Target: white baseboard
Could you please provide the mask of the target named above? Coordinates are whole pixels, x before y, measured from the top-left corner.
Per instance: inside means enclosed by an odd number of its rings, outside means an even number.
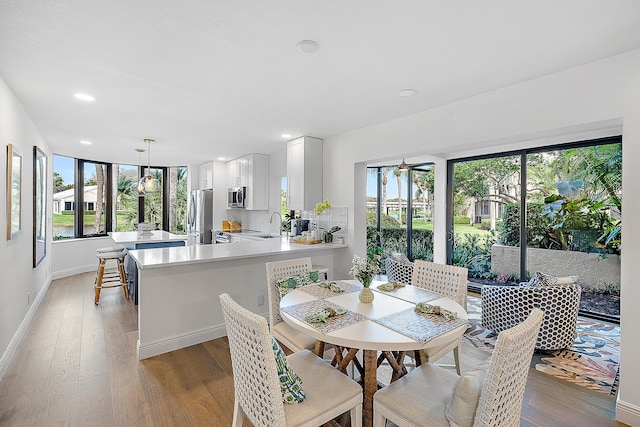
[[[138,359],[141,360],[161,354],[187,347],[193,345],[208,341],[226,336],[226,329],[224,324],[201,330],[159,341],[141,346],[139,339],[137,345]]]
[[[89,272],[96,271],[96,264],[90,264],[92,265],[87,265],[76,267],[69,269],[52,272],[52,280],[54,280],[79,274]]]
[[[51,283],[52,279],[50,276],[46,283],[37,295],[30,307],[26,315],[8,345],[7,348],[0,358],[0,379],[1,381],[8,368],[16,352],[18,347],[37,311]]]
[[[623,401],[618,397],[616,404],[616,420],[623,423],[627,424],[631,426],[640,426],[640,407],[631,404]]]

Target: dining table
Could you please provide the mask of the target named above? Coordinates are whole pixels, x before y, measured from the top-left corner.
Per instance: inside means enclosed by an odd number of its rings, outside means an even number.
[[[391,382],[406,374],[404,359],[412,351],[418,367],[424,361],[423,350],[447,344],[459,340],[467,328],[467,311],[452,299],[409,285],[398,285],[391,290],[381,290],[377,287],[388,282],[375,280],[370,287],[374,292],[374,300],[370,303],[361,302],[358,295],[364,286],[354,280],[333,281],[334,287],[319,283],[299,287],[283,296],[280,302],[280,312],[284,321],[295,329],[316,339],[315,353],[322,358],[325,343],[332,344],[336,350],[332,364],[346,374],[349,363],[353,363],[359,372],[363,391],[363,420],[365,426],[373,426],[373,396],[379,387],[377,373],[379,365],[386,360],[392,369]],[[450,315],[417,313],[416,308],[418,303],[423,303],[432,308],[438,306],[437,310]],[[313,318],[319,311],[331,309],[332,315],[323,322]],[[360,354],[363,361],[358,360]]]

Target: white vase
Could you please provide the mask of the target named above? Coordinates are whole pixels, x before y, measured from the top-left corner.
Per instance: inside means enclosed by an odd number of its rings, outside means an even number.
[[[364,288],[360,291],[359,296],[359,300],[363,303],[370,303],[374,300],[374,295],[373,291],[369,288]]]

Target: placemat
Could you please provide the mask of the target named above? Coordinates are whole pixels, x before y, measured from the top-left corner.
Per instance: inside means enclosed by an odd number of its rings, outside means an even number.
[[[421,313],[421,314],[416,313],[414,307],[382,317],[372,319],[373,321],[423,343],[447,332],[463,325],[467,325],[467,320],[459,318],[450,321],[439,315]]]
[[[322,309],[329,307],[334,309],[341,306],[322,299],[321,299],[280,308],[281,310],[304,322],[315,329],[322,333],[327,333],[359,322],[367,319],[366,317],[358,313],[348,310],[345,314],[328,318],[327,323],[311,323],[305,321],[305,317]]]
[[[414,286],[406,286],[394,289],[393,291],[383,291],[379,289],[376,286],[371,288],[377,292],[385,294],[390,295],[396,298],[416,304],[420,302],[426,302],[434,300],[442,296]]]
[[[355,292],[361,290],[361,287],[355,284],[349,283],[348,282],[334,281],[337,285],[344,289],[344,292],[334,292],[329,288],[325,288],[316,283],[297,288],[298,289],[313,295],[319,298],[326,298],[338,295],[345,293]]]

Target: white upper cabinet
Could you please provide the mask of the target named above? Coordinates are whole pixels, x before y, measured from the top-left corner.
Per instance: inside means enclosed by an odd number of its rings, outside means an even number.
[[[322,145],[322,140],[310,137],[302,137],[288,142],[287,147],[287,205],[288,209],[303,210],[311,210],[315,208],[315,204],[322,200],[323,193],[322,182],[323,178],[322,173],[323,154]]]
[[[204,163],[199,166],[199,189],[213,189],[213,160],[208,162]]]
[[[239,158],[228,161],[226,165],[227,187],[246,187],[245,194],[245,209],[250,210],[268,210],[268,186],[269,180],[268,174],[269,156],[262,154],[250,154]]]

